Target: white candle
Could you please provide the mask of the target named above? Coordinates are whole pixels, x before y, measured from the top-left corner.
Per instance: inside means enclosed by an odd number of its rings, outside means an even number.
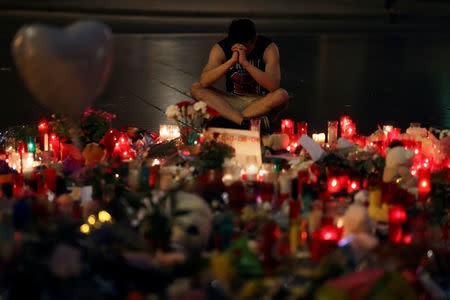
[[[247,180],[252,181],[256,181],[257,177],[258,169],[255,164],[251,164],[246,170]]]
[[[23,156],[22,160],[23,162],[23,173],[30,173],[33,171],[34,165],[33,153],[24,153]]]
[[[44,135],[44,151],[49,151],[49,148],[48,135],[46,132]]]
[[[313,140],[321,145],[323,145],[325,142],[325,133],[320,133],[316,134],[312,134],[312,138]]]
[[[180,131],[178,126],[176,125],[162,124],[164,125],[160,125],[160,140],[162,141],[166,141],[174,139],[180,137]]]
[[[390,131],[391,132],[393,128],[393,126],[391,125],[384,125],[383,127],[383,131],[386,139],[387,137]]]

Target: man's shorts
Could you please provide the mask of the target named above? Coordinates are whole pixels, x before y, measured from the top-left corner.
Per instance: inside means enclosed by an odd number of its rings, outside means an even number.
[[[228,93],[223,96],[226,100],[232,107],[240,112],[241,112],[246,108],[253,102],[258,100],[262,98],[264,96],[256,95],[257,94],[240,95],[230,94]]]

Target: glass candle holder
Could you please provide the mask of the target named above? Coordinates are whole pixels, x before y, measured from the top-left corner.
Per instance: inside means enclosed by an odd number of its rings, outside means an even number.
[[[286,134],[290,137],[292,137],[294,134],[294,123],[292,120],[288,119],[282,119],[281,122],[281,131]]]
[[[161,124],[160,127],[160,140],[163,141],[167,141],[180,137],[180,129],[178,125],[168,124]]]
[[[325,144],[325,133],[318,133],[316,134],[312,134],[312,139],[316,142],[322,146]]]
[[[307,135],[307,131],[308,123],[306,122],[297,122],[297,133],[299,137],[300,138],[303,134]]]
[[[250,129],[251,131],[255,131],[260,132],[261,120],[262,119],[256,118],[251,118],[250,121]]]
[[[328,135],[327,137],[328,143],[330,146],[331,147],[336,144],[337,144],[338,134],[338,121],[328,121]]]

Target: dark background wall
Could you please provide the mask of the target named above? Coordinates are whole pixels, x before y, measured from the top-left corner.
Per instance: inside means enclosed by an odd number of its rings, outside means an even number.
[[[239,0],[220,1],[180,0],[150,1],[146,0],[74,1],[0,0],[0,88],[4,107],[0,111],[0,128],[35,120],[50,113],[35,102],[16,73],[10,52],[10,43],[17,29],[24,24],[37,22],[55,25],[64,25],[79,19],[98,19],[109,25],[115,33],[114,69],[106,91],[93,106],[118,114],[117,126],[130,125],[155,129],[165,120],[165,116],[151,107],[149,102],[162,108],[188,98],[182,93],[188,93],[191,84],[199,78],[210,48],[222,36],[231,20],[237,17],[252,17],[260,33],[268,35],[277,43],[281,53],[282,85],[291,94],[291,104],[282,117],[309,121],[311,131],[325,130],[327,120],[337,119],[340,115],[349,114],[356,122],[359,132],[369,134],[380,124],[392,123],[405,129],[412,122],[421,122],[424,126],[450,127],[450,42],[448,35],[450,28],[450,1],[397,0],[392,2],[361,0],[287,0],[273,1]],[[132,94],[140,95],[144,100],[138,98]]]

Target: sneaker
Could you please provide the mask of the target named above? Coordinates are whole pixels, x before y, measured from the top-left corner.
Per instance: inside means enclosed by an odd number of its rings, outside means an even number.
[[[241,126],[240,126],[229,120],[222,117],[214,117],[206,122],[205,126],[204,126],[206,130],[211,127],[218,128],[224,128],[237,129],[241,129]]]

